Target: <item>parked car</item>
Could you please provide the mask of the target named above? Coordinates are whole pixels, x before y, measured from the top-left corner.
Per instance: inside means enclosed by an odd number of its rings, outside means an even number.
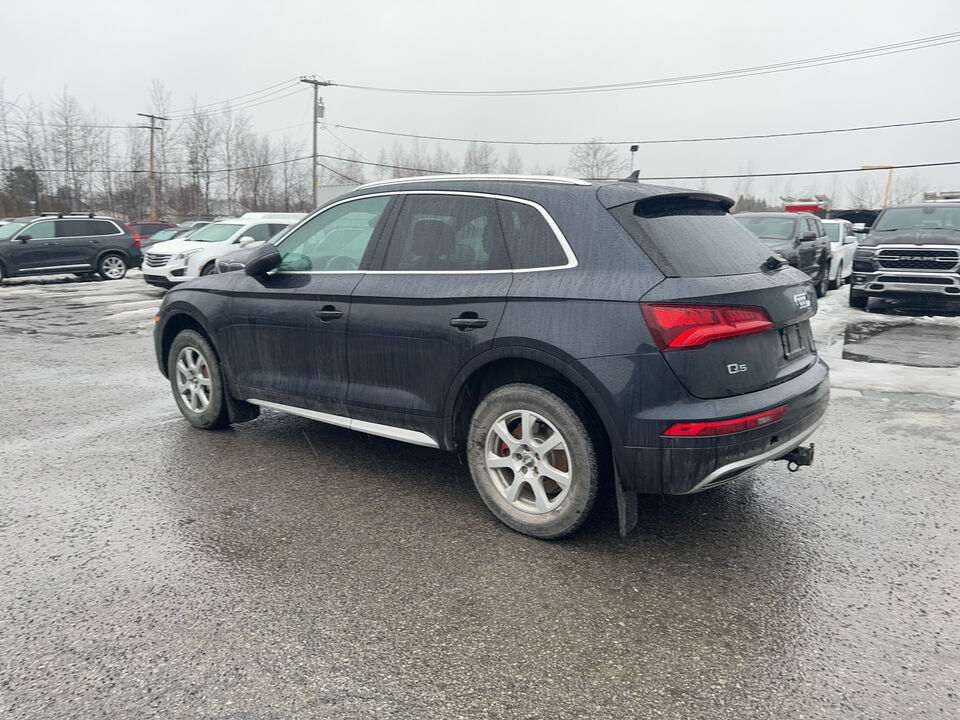
[[[131,221],[126,224],[139,235],[141,239],[149,238],[156,232],[166,229],[176,227],[175,223],[160,221]]]
[[[213,220],[187,220],[178,224],[178,227],[185,228],[197,228],[206,225],[210,224]]]
[[[167,292],[155,323],[156,358],[183,415],[194,426],[210,429],[255,418],[264,407],[410,443],[465,453],[477,491],[497,518],[520,532],[543,538],[558,538],[575,531],[592,511],[602,479],[615,475],[622,531],[637,517],[637,493],[692,494],[732,480],[767,460],[784,459],[808,465],[813,449],[801,447],[822,420],[829,394],[827,367],[818,357],[808,322],[818,308],[814,290],[806,275],[784,264],[727,213],[733,201],[718,195],[626,182],[484,176],[447,176],[371,183],[327,204],[275,242],[259,247],[242,271],[203,277]]]
[[[193,278],[214,273],[216,259],[227,252],[254,243],[263,243],[278,232],[305,216],[300,213],[271,213],[258,212],[244,214],[239,218],[211,223],[201,227],[187,237],[170,240],[149,247],[145,254],[142,268],[144,279],[149,284],[166,288]]]
[[[859,244],[853,228],[853,224],[848,221],[839,219],[829,219],[820,221],[830,241],[831,259],[829,274],[829,289],[836,289],[847,282],[852,272],[854,255]]]
[[[736,220],[762,240],[769,248],[783,256],[789,264],[805,272],[812,280],[816,289],[817,297],[823,297],[827,291],[830,277],[830,244],[820,219],[810,213],[798,212],[746,212],[735,215]]]
[[[960,202],[934,202],[887,207],[879,216],[855,254],[849,299],[849,305],[865,309],[870,298],[960,300]]]
[[[68,214],[51,213],[35,216],[18,218],[0,227],[0,278],[70,273],[80,275],[100,274],[104,280],[116,280],[124,277],[128,268],[140,266],[142,257],[138,237],[119,220],[87,213]]]
[[[188,227],[176,226],[178,227],[166,228],[156,232],[147,239],[141,238],[141,249],[144,253],[146,249],[158,243],[177,238],[185,238],[200,228],[193,226],[186,226]]]

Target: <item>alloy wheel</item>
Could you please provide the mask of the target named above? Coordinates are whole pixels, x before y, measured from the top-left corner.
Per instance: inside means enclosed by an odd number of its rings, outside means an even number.
[[[176,387],[185,407],[195,413],[203,413],[210,405],[212,389],[210,371],[205,358],[196,348],[187,346],[183,348],[178,355],[176,362]]]

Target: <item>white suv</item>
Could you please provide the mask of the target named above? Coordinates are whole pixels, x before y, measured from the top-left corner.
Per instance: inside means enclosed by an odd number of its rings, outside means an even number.
[[[285,213],[251,212],[236,218],[210,223],[183,239],[178,238],[153,245],[144,254],[142,270],[145,281],[152,285],[167,288],[190,279],[215,272],[216,258],[240,247],[253,247],[263,243],[280,231],[306,216],[302,213]]]

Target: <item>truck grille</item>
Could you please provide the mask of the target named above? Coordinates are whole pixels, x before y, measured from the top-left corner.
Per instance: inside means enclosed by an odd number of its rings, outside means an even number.
[[[960,251],[949,249],[885,249],[880,251],[876,258],[881,269],[909,269],[920,270],[949,271],[956,267],[960,258]]]
[[[905,283],[922,284],[945,285],[952,285],[953,283],[949,277],[928,277],[913,275],[900,276],[892,275],[881,275],[876,278],[874,282],[887,283]]]
[[[151,267],[161,267],[166,265],[171,258],[171,254],[159,254],[147,253],[145,258],[144,265]]]

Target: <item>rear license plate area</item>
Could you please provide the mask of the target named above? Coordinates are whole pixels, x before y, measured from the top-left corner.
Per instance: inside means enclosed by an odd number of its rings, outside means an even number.
[[[802,335],[801,326],[798,324],[780,329],[780,337],[783,350],[784,358],[788,360],[795,358],[804,353],[805,348]]]

